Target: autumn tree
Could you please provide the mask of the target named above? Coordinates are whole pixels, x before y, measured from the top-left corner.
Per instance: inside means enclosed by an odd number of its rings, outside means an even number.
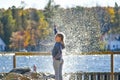
[[[15,32],[14,31],[11,37],[11,43],[10,47],[16,50],[25,49],[27,49],[32,48],[29,50],[35,50],[35,49],[39,43],[40,39],[42,39],[46,37],[50,32],[50,31],[48,23],[45,19],[44,15],[42,11],[38,11],[34,9],[31,9],[27,11],[29,14],[29,18],[27,19],[27,23],[25,28],[24,30],[20,30]],[[35,16],[37,17],[34,17]]]
[[[120,27],[119,29],[120,23],[119,24],[120,20],[120,14],[119,10],[120,10],[118,5],[119,4],[115,3],[115,7],[108,7],[107,10],[110,18],[111,26],[111,32],[114,33],[119,33],[120,29]]]

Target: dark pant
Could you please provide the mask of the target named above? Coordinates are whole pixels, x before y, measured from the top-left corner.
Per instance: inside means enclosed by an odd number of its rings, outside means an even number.
[[[63,59],[59,60],[53,60],[53,65],[55,73],[55,80],[63,80],[62,77],[62,69],[63,63]]]

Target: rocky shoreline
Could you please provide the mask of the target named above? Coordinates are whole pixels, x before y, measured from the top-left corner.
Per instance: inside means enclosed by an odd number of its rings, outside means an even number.
[[[0,74],[0,80],[54,80],[54,75],[41,73],[29,72],[28,72],[24,74],[15,73],[11,72],[13,73],[8,73],[10,74],[6,73],[7,74],[4,73]]]
[[[16,69],[12,69],[9,73],[1,73],[0,76],[0,80],[53,80],[54,79],[54,75],[47,73],[41,73],[33,72],[29,69],[31,68],[14,68]]]
[[[12,73],[0,73],[0,80],[55,80],[55,76],[53,74],[47,73],[43,73],[31,72],[27,72],[23,74],[18,73],[14,72],[10,72]],[[81,73],[65,73],[63,76],[63,80],[76,80],[76,75],[78,80],[81,78]]]
[[[40,73],[34,72],[33,72],[28,68],[14,68],[16,69],[12,69],[9,73],[0,73],[0,80],[55,80],[55,76],[54,75],[49,73],[45,73],[39,72]],[[64,74],[63,77],[64,80],[74,80],[72,79],[68,79],[73,76],[70,76],[74,74]]]
[[[38,72],[40,73],[29,71],[30,72],[25,72],[23,71],[25,70],[19,70],[21,69],[17,70],[19,69],[15,70],[11,71],[13,72],[5,73],[0,73],[0,80],[55,80],[55,76],[52,74],[48,73],[44,73]],[[109,72],[77,72],[75,73],[64,73],[63,76],[63,80],[94,80],[96,77],[96,80],[110,80],[111,78],[111,73]],[[115,77],[114,78],[115,80],[119,79],[117,78],[120,77],[120,72],[116,73],[114,73]],[[21,72],[24,72],[23,75]]]

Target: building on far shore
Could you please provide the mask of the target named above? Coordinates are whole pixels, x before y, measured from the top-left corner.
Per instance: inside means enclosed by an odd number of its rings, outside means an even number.
[[[110,41],[107,46],[108,46],[108,50],[116,51],[120,51],[120,41],[114,40],[112,41]]]
[[[0,52],[3,51],[5,51],[5,48],[6,46],[3,40],[0,38]]]
[[[102,39],[102,40],[106,42],[105,49],[105,50],[116,51],[120,51],[120,34],[108,34],[110,35],[106,34],[105,34]]]

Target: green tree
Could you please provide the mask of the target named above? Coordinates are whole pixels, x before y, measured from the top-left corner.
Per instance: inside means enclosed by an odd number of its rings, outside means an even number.
[[[3,38],[4,36],[3,25],[0,21],[0,38],[4,39]]]
[[[44,11],[45,19],[50,22],[50,20],[54,15],[55,10],[57,10],[60,6],[61,5],[56,5],[54,4],[54,0],[49,0],[47,5],[45,6]]]
[[[22,23],[22,19],[21,14],[23,17],[21,8],[17,8],[14,6],[13,6],[9,9],[11,9],[13,19],[15,20],[15,26],[14,30],[17,31],[18,30],[22,30],[23,28],[22,24],[23,25]]]
[[[10,43],[10,37],[12,33],[14,30],[15,25],[13,24],[15,24],[15,20],[13,19],[11,10],[9,9],[5,11],[1,20],[1,21],[3,25],[4,36],[3,39],[5,41],[6,45],[9,45]]]
[[[113,28],[113,32],[116,33],[117,32],[118,33],[119,32],[120,34],[120,18],[119,7],[117,3],[115,3],[114,11],[115,13],[114,24]]]
[[[118,14],[119,10],[119,7],[117,3],[115,3],[114,11],[115,13],[115,22],[118,26],[119,22],[119,12]]]
[[[26,19],[25,10],[21,9],[21,16],[20,14],[21,20],[21,26],[24,30],[26,26],[26,21],[27,23]]]
[[[0,9],[0,38],[2,38],[3,40],[4,36],[3,23],[1,21],[3,14],[5,10],[4,9]]]
[[[27,25],[28,14],[27,10],[24,10],[24,7],[17,8],[14,6],[13,6],[9,9],[11,9],[13,18],[15,21],[15,27],[16,25],[15,29],[16,31],[19,30],[24,30]]]

